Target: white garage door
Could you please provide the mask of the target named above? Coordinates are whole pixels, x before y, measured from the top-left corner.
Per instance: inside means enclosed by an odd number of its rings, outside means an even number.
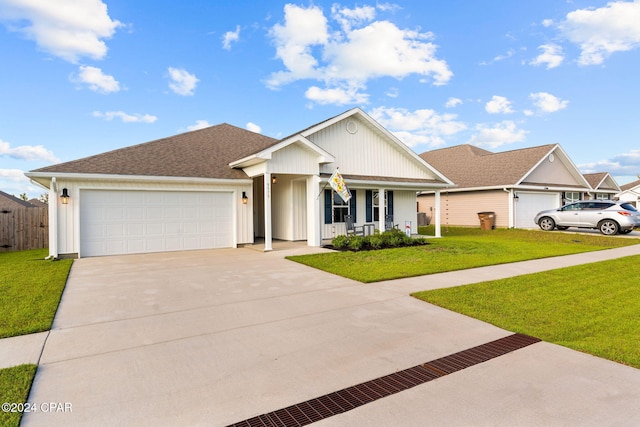
[[[82,190],[80,196],[80,228],[81,256],[94,256],[231,247],[233,243],[233,226],[232,193],[200,192],[127,191]]]
[[[538,226],[533,221],[536,214],[542,210],[553,209],[559,207],[560,199],[560,195],[556,193],[530,193],[518,192],[518,200],[515,204],[516,214],[516,228],[535,228]]]

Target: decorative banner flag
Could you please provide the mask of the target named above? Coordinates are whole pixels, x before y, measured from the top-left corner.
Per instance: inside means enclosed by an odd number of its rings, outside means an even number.
[[[352,196],[345,182],[338,169],[336,170],[329,179],[329,183],[332,188],[338,193],[345,203],[349,201]]]

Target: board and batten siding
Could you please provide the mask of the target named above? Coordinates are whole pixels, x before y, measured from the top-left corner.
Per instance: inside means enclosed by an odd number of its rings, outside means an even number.
[[[433,179],[434,175],[408,153],[399,146],[392,144],[377,131],[361,120],[351,117],[319,131],[309,136],[309,140],[334,156],[339,162],[321,166],[320,171],[324,173],[332,173],[338,166],[344,174],[371,176],[382,176],[421,179]],[[353,133],[347,130],[355,122],[357,131]]]
[[[441,192],[441,225],[473,227],[480,227],[480,222],[478,216],[478,212],[495,212],[495,226],[503,228],[509,227],[509,205],[508,207],[509,194],[501,190],[489,190],[482,191],[459,193]],[[429,215],[432,215],[435,209],[433,195],[422,195],[418,197],[418,208],[420,212],[425,212]]]
[[[59,193],[62,188],[67,188],[70,195],[69,205],[61,205],[59,198],[59,194],[54,193],[50,192],[49,201],[55,201],[57,210],[57,238],[58,242],[57,253],[62,254],[78,254],[80,244],[80,206],[81,190],[110,190],[115,191],[119,190],[140,191],[169,191],[226,192],[235,194],[236,204],[233,208],[235,213],[236,230],[236,244],[253,243],[253,200],[251,196],[247,205],[242,204],[241,198],[243,191],[250,195],[252,194],[252,185],[241,183],[236,185],[230,184],[148,182],[144,183],[130,181],[110,182],[95,180],[82,180],[84,181],[58,179],[57,185]]]

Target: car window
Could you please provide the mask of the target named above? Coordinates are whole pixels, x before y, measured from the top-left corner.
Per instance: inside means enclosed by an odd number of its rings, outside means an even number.
[[[594,202],[593,205],[594,205],[593,209],[601,210],[606,209],[614,205],[614,203],[604,202]]]
[[[624,209],[632,211],[637,211],[637,210],[632,204],[628,203],[622,203],[620,206]]]
[[[567,205],[560,209],[563,211],[574,211],[581,210],[583,207],[583,203],[572,203],[574,204]]]

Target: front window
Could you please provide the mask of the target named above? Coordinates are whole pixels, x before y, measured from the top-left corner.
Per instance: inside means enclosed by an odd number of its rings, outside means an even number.
[[[373,191],[372,205],[373,209],[373,221],[379,221],[379,211],[380,201],[379,192],[377,191]],[[385,215],[386,215],[388,210],[387,209],[388,197],[385,197],[385,203],[384,207]]]
[[[349,214],[349,202],[345,202],[337,192],[333,191],[333,204],[332,202],[333,222],[336,223],[345,223],[345,216]]]
[[[565,192],[563,196],[564,200],[564,204],[567,204],[576,202],[580,200],[581,200],[581,193],[579,192]]]
[[[609,194],[597,193],[596,196],[596,200],[607,200],[611,199],[611,195]]]

